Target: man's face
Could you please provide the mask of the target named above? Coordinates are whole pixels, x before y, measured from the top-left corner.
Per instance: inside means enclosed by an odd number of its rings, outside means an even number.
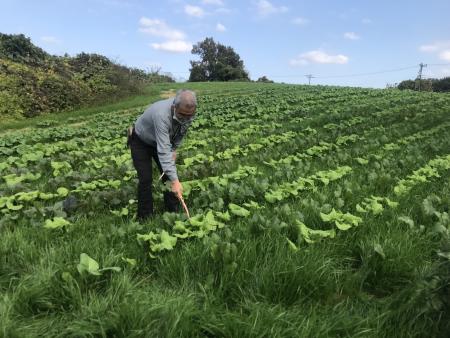
[[[180,106],[174,106],[174,118],[179,122],[183,124],[189,121],[195,116],[195,112],[196,108],[183,105],[178,105]]]

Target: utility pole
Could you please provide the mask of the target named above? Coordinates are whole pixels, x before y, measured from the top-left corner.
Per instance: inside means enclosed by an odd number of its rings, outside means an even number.
[[[419,80],[418,85],[418,90],[421,91],[421,87],[422,73],[423,68],[427,66],[426,64],[420,63],[419,66],[420,67],[417,78]],[[417,85],[416,86],[417,88]]]
[[[311,78],[314,78],[315,77],[311,74],[308,74],[304,76],[308,78],[308,84],[309,86],[311,82]]]

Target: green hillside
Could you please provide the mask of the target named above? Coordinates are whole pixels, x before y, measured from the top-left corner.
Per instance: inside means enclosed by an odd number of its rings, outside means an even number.
[[[56,113],[90,105],[96,103],[116,101],[121,98],[142,93],[144,87],[151,82],[160,81],[174,81],[167,77],[149,74],[139,69],[126,67],[113,62],[103,55],[82,53],[75,56],[53,56],[33,44],[30,40],[23,35],[9,35],[0,33],[0,120],[15,120],[27,117],[32,117],[47,113]]]

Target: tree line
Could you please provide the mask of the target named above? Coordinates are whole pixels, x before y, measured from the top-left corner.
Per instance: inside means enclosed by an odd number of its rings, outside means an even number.
[[[422,91],[445,92],[450,92],[450,77],[445,77],[441,79],[431,78],[433,79],[426,79],[418,80],[420,79],[412,80],[405,80],[401,82],[396,87],[401,90],[413,90]]]

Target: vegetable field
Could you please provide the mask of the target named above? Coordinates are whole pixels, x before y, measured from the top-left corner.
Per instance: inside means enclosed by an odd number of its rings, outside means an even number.
[[[450,95],[389,90],[308,86],[238,84],[192,84],[199,97],[198,116],[178,152],[177,168],[191,216],[163,212],[163,184],[154,180],[156,216],[143,225],[135,221],[137,179],[126,144],[125,130],[146,107],[137,107],[70,119],[64,125],[49,119],[31,128],[0,133],[0,336],[9,337],[182,337],[442,337],[450,334],[450,106]]]

